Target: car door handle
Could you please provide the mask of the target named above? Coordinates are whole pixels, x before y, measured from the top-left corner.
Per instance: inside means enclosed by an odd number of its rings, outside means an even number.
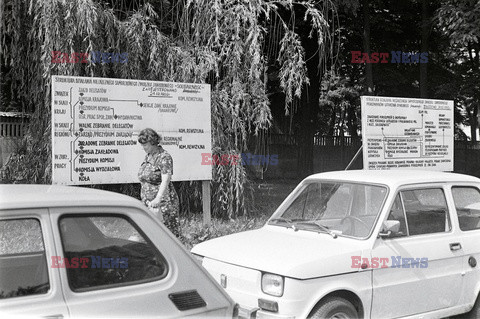
[[[460,250],[462,248],[460,243],[450,243],[450,250],[453,251]]]
[[[64,318],[63,314],[56,314],[54,315],[50,315],[44,316],[41,318],[50,319],[60,319]]]

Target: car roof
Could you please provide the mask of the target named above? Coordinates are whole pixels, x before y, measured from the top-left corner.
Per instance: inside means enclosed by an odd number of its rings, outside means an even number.
[[[393,188],[403,185],[425,183],[438,183],[461,182],[467,182],[480,183],[480,179],[469,175],[454,173],[436,171],[420,170],[405,170],[360,170],[338,171],[326,172],[312,175],[306,178],[306,181],[319,179],[348,181],[364,183],[368,183],[383,184]]]
[[[0,186],[0,209],[14,209],[29,208],[52,207],[79,206],[141,206],[141,202],[129,196],[108,191],[74,186],[47,185],[31,184],[26,185],[18,184],[4,184]]]

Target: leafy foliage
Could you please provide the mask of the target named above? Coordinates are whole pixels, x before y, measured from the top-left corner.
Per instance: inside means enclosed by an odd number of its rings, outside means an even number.
[[[472,141],[476,141],[478,122],[477,118],[480,104],[480,2],[467,0],[445,0],[435,13],[436,27],[442,31],[449,44],[445,49],[445,56],[451,61],[447,64],[452,75],[449,80],[449,84],[446,90],[455,90],[451,93],[455,98],[456,105],[459,112],[463,113],[465,119],[464,124],[469,124],[471,131]]]
[[[7,168],[11,175],[20,174],[23,180],[33,183],[51,183],[51,118],[50,97],[51,75],[68,75],[142,79],[149,80],[207,83],[212,84],[212,118],[213,152],[217,154],[239,154],[247,148],[247,141],[251,134],[257,134],[270,126],[272,118],[266,91],[266,53],[276,56],[281,69],[281,85],[291,102],[292,93],[298,97],[308,79],[305,67],[305,54],[294,27],[296,8],[303,7],[320,44],[325,42],[328,24],[324,17],[326,9],[322,9],[321,2],[305,1],[270,1],[208,0],[136,1],[125,3],[125,7],[111,6],[110,1],[92,0],[5,0],[0,5],[2,17],[0,34],[2,75],[9,79],[15,102],[25,110],[34,113],[26,138],[26,152]],[[243,165],[233,166],[214,166],[212,207],[218,216],[233,217],[246,212],[245,199],[247,177]],[[127,64],[51,63],[51,52],[90,52],[95,50],[110,52],[128,52],[129,58]],[[190,186],[185,184],[179,188],[184,192],[181,196],[187,204],[199,195],[198,191],[189,191]],[[265,41],[268,30],[277,30],[276,36]],[[272,39],[280,41],[280,48]]]
[[[371,52],[384,52],[390,54],[387,63],[368,64],[372,68],[373,94],[381,96],[421,97],[423,84],[423,96],[435,99],[455,100],[455,122],[472,126],[471,136],[475,136],[480,95],[480,43],[480,2],[468,0],[411,0],[405,1],[387,0],[377,1],[337,0],[341,28],[339,58],[335,76],[328,76],[323,79],[320,104],[318,132],[328,134],[347,132],[353,135],[352,126],[343,120],[342,112],[349,109],[349,89],[367,95],[367,63],[352,63],[352,51],[365,52],[365,43],[367,36]],[[428,52],[428,63],[390,63],[391,51],[414,52]],[[368,36],[365,27],[367,19],[371,28]],[[345,118],[350,118],[355,115],[352,108]],[[357,97],[355,104],[361,103]],[[355,121],[361,122],[358,116]],[[343,122],[349,125],[338,125]],[[456,131],[460,133],[457,126]]]
[[[301,97],[301,90],[304,83],[308,84],[308,79],[306,73],[306,68],[304,58],[304,49],[302,48],[300,40],[297,34],[289,30],[285,35],[281,42],[279,61],[282,66],[280,70],[280,85],[286,93],[286,113],[288,113],[288,107],[292,102],[292,93],[299,98]]]
[[[449,39],[451,45],[459,45],[466,47],[480,42],[480,2],[469,0],[448,0],[443,2],[441,7],[436,11],[436,17],[438,21],[438,25]]]
[[[212,225],[207,227],[203,226],[199,218],[187,218],[181,220],[181,231],[183,235],[182,242],[188,250],[197,244],[207,240],[235,233],[243,231],[257,229],[263,226],[268,218],[267,216],[262,216],[258,218],[248,219],[246,217],[242,217],[235,219],[226,220],[220,219],[216,219],[212,220]]]
[[[348,77],[341,77],[333,73],[329,73],[322,82],[322,86],[320,100],[320,108],[318,115],[319,127],[324,128],[320,133],[324,135],[342,135],[347,132],[350,136],[358,137],[360,126],[359,120],[360,118],[360,93],[363,88],[360,84],[353,85]]]

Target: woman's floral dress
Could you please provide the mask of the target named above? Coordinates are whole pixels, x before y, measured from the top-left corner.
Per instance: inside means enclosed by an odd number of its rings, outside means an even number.
[[[147,154],[139,170],[138,175],[141,185],[141,198],[145,205],[147,205],[147,201],[152,201],[157,195],[162,180],[161,175],[164,174],[173,174],[173,160],[170,154],[161,147],[160,151],[155,153]],[[179,199],[172,182],[170,181],[166,191],[161,199],[159,207],[162,214],[164,223],[176,237],[180,237],[179,221],[178,217],[179,213]]]

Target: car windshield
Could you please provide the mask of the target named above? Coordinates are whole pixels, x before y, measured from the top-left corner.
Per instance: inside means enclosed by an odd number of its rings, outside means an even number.
[[[334,238],[338,235],[359,238],[365,238],[369,235],[382,208],[387,192],[387,188],[383,186],[341,182],[310,182],[304,187],[289,206],[284,210],[282,214],[270,219],[269,224],[292,228],[295,230],[303,230],[330,233]]]

